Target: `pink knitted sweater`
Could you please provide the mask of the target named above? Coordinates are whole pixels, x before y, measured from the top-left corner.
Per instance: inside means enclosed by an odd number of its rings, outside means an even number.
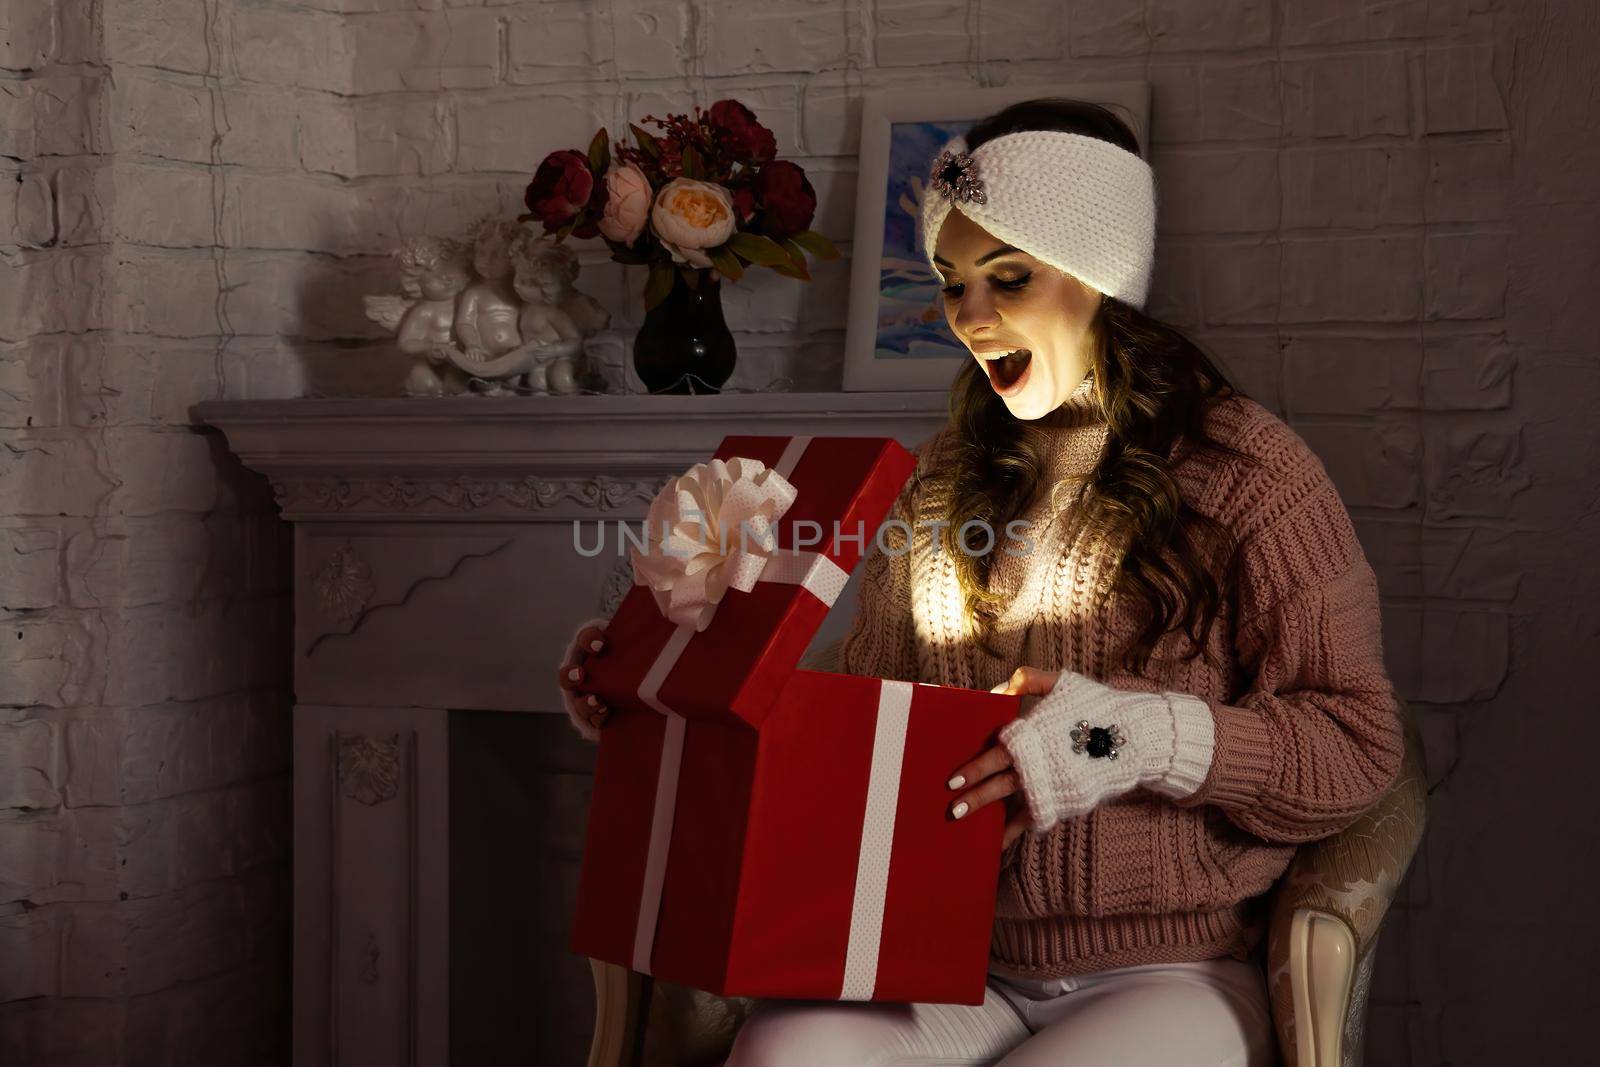
[[[857,614],[839,650],[846,673],[989,690],[1021,665],[1077,672],[1119,689],[1188,694],[1203,700],[1212,713],[1215,745],[1198,791],[1176,800],[1139,786],[1043,833],[1024,833],[1005,850],[991,952],[993,971],[1041,979],[1135,964],[1249,956],[1264,935],[1264,894],[1285,870],[1297,844],[1334,834],[1374,804],[1396,780],[1403,753],[1403,736],[1382,654],[1376,581],[1340,499],[1319,460],[1293,430],[1253,400],[1235,396],[1214,406],[1207,420],[1211,435],[1264,462],[1256,465],[1179,445],[1173,472],[1186,501],[1227,524],[1244,543],[1241,577],[1227,595],[1209,642],[1223,668],[1180,656],[1188,642],[1168,633],[1141,678],[1116,664],[1143,624],[1132,607],[1111,594],[1114,552],[1082,530],[1066,493],[1093,469],[1107,434],[1086,382],[1061,409],[1025,428],[1047,449],[1045,489],[1024,516],[1035,548],[1027,555],[1000,554],[989,581],[1010,597],[999,627],[1000,656],[989,656],[963,633],[953,559],[931,537],[949,489],[948,429],[918,446],[918,477],[909,481],[893,512],[914,530],[911,551],[904,551],[903,527],[886,527],[887,554],[874,548],[864,562]]]

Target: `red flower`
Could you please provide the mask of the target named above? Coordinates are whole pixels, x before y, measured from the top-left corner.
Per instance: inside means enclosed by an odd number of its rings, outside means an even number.
[[[603,218],[610,194],[608,185],[602,180],[593,181],[593,186],[586,210],[581,221],[571,232],[575,238],[586,239],[600,236],[598,224]]]
[[[749,186],[738,186],[731,191],[738,221],[745,224],[752,218],[757,208],[755,192]]]
[[[664,179],[662,185],[667,180],[682,176],[682,144],[674,138],[658,139],[658,153],[655,165]]]
[[[530,212],[541,221],[547,233],[556,230],[573,220],[589,205],[598,187],[602,201],[605,193],[604,183],[596,182],[585,155],[573,150],[558,150],[547,155],[525,191],[525,204]]]
[[[764,163],[774,158],[776,151],[775,135],[761,125],[750,110],[737,100],[726,99],[714,103],[708,114],[713,125],[721,130],[737,161],[751,163]]]
[[[814,190],[801,167],[789,161],[773,161],[762,167],[757,178],[757,190],[765,209],[765,232],[775,238],[784,237],[808,229],[814,216],[817,201]]]

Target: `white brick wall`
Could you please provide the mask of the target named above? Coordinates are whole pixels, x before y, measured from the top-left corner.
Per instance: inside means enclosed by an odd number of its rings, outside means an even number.
[[[584,146],[594,129],[737,95],[777,132],[781,153],[805,164],[821,196],[817,225],[849,252],[860,98],[874,88],[1053,83],[1142,76],[1154,83],[1153,152],[1163,204],[1153,311],[1188,329],[1319,450],[1350,505],[1385,595],[1385,638],[1395,679],[1421,710],[1435,781],[1458,808],[1436,821],[1381,964],[1368,1053],[1374,1063],[1471,1062],[1498,1047],[1466,1017],[1507,1018],[1522,994],[1460,979],[1489,961],[1438,933],[1472,917],[1427,889],[1435,872],[1532,930],[1543,912],[1488,859],[1473,865],[1452,854],[1454,825],[1493,824],[1492,800],[1534,756],[1489,767],[1505,714],[1534,717],[1549,752],[1564,654],[1593,621],[1597,590],[1562,573],[1591,549],[1594,457],[1578,430],[1598,400],[1591,342],[1566,312],[1592,290],[1596,154],[1579,135],[1594,49],[1559,50],[1588,26],[1571,6],[1504,0],[736,0],[433,0],[0,0],[0,399],[0,912],[0,1047],[35,1063],[123,1063],[156,1046],[176,1060],[266,1058],[286,1042],[287,670],[283,533],[264,490],[190,414],[198,399],[340,392],[359,367],[404,372],[357,299],[392,282],[386,251],[402,234],[454,232],[484,210],[516,213],[530,170],[552,148]],[[782,373],[803,389],[838,388],[849,261],[819,264],[810,286],[756,271],[725,294],[742,355],[732,386],[758,388]],[[613,310],[615,328],[594,346],[620,380],[640,314],[640,270],[611,264],[594,241],[582,283]]]
[[[277,295],[255,307],[295,308],[296,279],[269,262],[285,248],[302,258],[314,241],[280,242],[240,225],[247,182],[302,175],[296,156],[298,105],[332,98],[304,88],[244,87],[232,52],[231,5],[139,0],[2,0],[0,8],[0,327],[0,741],[0,1061],[46,1065],[152,1062],[151,1055],[220,1060],[280,1056],[287,1043],[288,829],[287,541],[260,478],[239,469],[215,432],[193,423],[192,404],[217,395],[269,395],[281,377],[245,367],[229,304],[249,308],[240,283],[270,284]],[[293,314],[256,314],[262,341],[302,334]],[[323,73],[348,86],[347,62]],[[341,16],[320,16],[342,38]],[[256,256],[235,270],[229,256]]]

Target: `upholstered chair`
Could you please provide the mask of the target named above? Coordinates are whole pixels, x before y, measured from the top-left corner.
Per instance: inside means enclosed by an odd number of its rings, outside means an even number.
[[[1340,833],[1300,847],[1286,872],[1271,890],[1266,960],[1268,988],[1283,1067],[1361,1067],[1368,996],[1381,926],[1419,844],[1425,825],[1426,778],[1420,734],[1409,706],[1403,700],[1396,707],[1404,726],[1406,753],[1396,784],[1372,809]],[[749,998],[723,998],[644,976],[619,966],[592,959],[596,993],[596,1020],[588,1067],[720,1067],[739,1027],[755,1004]],[[834,670],[839,645],[836,641],[809,655],[804,666],[818,670]]]

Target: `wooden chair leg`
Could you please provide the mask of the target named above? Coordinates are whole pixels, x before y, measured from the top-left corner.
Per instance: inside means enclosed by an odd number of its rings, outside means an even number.
[[[1346,922],[1310,907],[1295,910],[1290,929],[1290,966],[1294,998],[1296,1054],[1299,1067],[1340,1067],[1343,1050],[1343,1037],[1357,960],[1355,937]]]
[[[595,1019],[588,1067],[633,1067],[638,1061],[644,1021],[647,1010],[648,978],[630,969],[590,958],[595,986]]]

